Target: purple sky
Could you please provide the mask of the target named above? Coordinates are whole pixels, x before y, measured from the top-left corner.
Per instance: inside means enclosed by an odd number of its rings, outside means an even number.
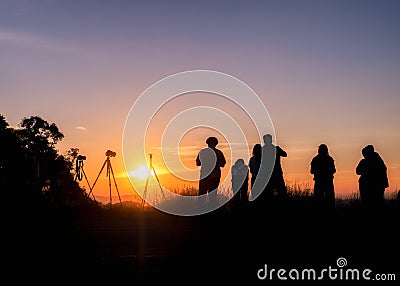
[[[245,82],[260,96],[268,110],[274,124],[278,144],[289,153],[282,163],[288,183],[313,183],[309,171],[309,164],[320,143],[326,143],[336,162],[338,173],[335,178],[337,193],[350,193],[357,190],[356,165],[361,158],[361,148],[368,144],[374,145],[389,167],[390,184],[389,191],[399,189],[400,181],[400,111],[400,32],[399,1],[191,1],[2,1],[0,3],[0,111],[11,125],[17,125],[24,116],[39,115],[59,126],[65,137],[59,148],[62,152],[71,147],[78,147],[94,160],[87,162],[91,177],[95,176],[102,162],[105,150],[111,148],[121,154],[121,142],[125,120],[132,105],[140,94],[153,83],[174,73],[196,69],[207,69],[227,73]],[[120,155],[116,163],[119,174],[124,172]]]

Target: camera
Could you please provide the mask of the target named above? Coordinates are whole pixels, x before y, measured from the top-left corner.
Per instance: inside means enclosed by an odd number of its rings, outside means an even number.
[[[110,151],[112,150],[107,150],[106,152],[106,156],[109,157],[115,157],[116,156],[116,152]]]
[[[80,155],[78,155],[77,158],[77,160],[86,160],[86,156]]]

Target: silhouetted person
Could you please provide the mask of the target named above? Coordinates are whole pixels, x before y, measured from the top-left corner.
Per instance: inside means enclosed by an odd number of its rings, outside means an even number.
[[[216,207],[217,199],[217,192],[220,181],[221,175],[221,170],[220,168],[225,166],[226,160],[223,153],[218,149],[216,147],[218,143],[218,139],[215,137],[209,137],[206,141],[207,147],[202,149],[199,153],[196,159],[196,165],[201,167],[200,171],[199,190],[199,203],[204,204],[205,197],[201,195],[208,194],[210,204]]]
[[[233,198],[233,204],[235,208],[240,207],[246,207],[248,200],[248,188],[249,170],[248,166],[245,164],[243,159],[238,159],[235,163],[231,168],[232,180],[232,190],[234,195]]]
[[[287,189],[284,181],[283,172],[281,164],[281,157],[287,157],[287,153],[279,146],[275,146],[272,142],[272,134],[267,134],[263,136],[264,146],[262,146],[262,157],[263,162],[266,161],[271,160],[271,157],[275,156],[275,159],[273,169],[270,178],[264,191],[267,197],[273,197],[276,190],[278,197],[282,198],[286,197],[287,193]]]
[[[356,168],[356,174],[360,175],[359,180],[359,187],[360,197],[363,204],[369,206],[382,206],[384,202],[384,195],[385,189],[389,186],[388,181],[387,172],[387,168],[383,160],[377,152],[375,152],[373,145],[366,145],[362,150],[362,154],[364,158],[359,162]]]
[[[321,144],[318,149],[318,154],[312,159],[310,173],[314,175],[314,197],[317,203],[322,203],[322,206],[334,207],[335,203],[334,182],[333,184],[334,175],[336,171],[334,160],[329,154],[327,145]]]
[[[253,187],[254,183],[255,180],[259,171],[260,166],[261,162],[262,148],[261,144],[258,143],[253,146],[252,155],[250,159],[249,160],[249,169],[251,176],[251,188]]]

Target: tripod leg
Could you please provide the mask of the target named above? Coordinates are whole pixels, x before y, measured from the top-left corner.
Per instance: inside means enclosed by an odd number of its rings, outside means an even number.
[[[122,202],[118,189],[114,174],[111,163],[109,163],[109,167],[112,175],[113,177],[114,184],[119,198],[120,203],[122,204]],[[110,189],[111,191],[111,187],[110,185]]]
[[[161,185],[157,174],[154,168],[154,166],[152,169],[155,177],[158,183],[162,194],[164,198],[165,201],[166,199],[166,198]]]
[[[91,188],[91,190],[89,194],[89,196],[92,192],[94,188],[94,187],[96,184],[101,173],[104,168],[105,164],[106,166],[107,161],[107,159],[103,164],[103,166],[102,166],[98,175],[96,179]]]
[[[150,177],[147,177],[144,190],[142,200],[142,207],[144,207],[145,202],[145,198],[148,186],[149,178]]]
[[[94,200],[96,200],[96,199],[93,193],[92,192],[92,188],[89,183],[88,179],[85,172],[83,168],[82,167],[82,171],[84,175],[86,181],[89,187],[90,190],[89,197],[91,193],[92,195]]]
[[[108,160],[107,164],[108,162],[107,167],[107,172],[109,187],[109,192],[110,202],[110,206],[112,206],[112,199],[111,184],[110,168],[110,164]]]

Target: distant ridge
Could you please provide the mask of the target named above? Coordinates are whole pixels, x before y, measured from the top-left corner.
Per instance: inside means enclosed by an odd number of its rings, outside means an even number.
[[[129,195],[121,195],[120,197],[122,202],[134,202],[136,203],[140,201],[140,200],[137,196]],[[110,201],[110,197],[108,196],[103,196],[95,195],[95,200],[103,204],[108,204]],[[118,195],[114,195],[113,197],[112,195],[112,203],[119,203],[119,199]]]

